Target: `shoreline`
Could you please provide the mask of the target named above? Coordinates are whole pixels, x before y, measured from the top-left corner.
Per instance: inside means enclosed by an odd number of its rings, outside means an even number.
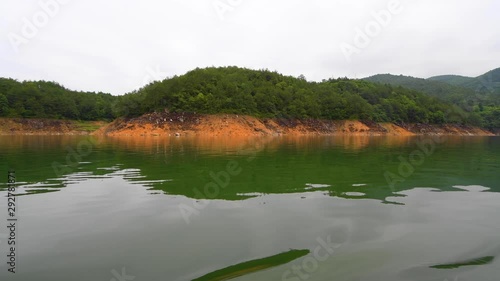
[[[398,125],[391,123],[378,123],[371,121],[345,120],[331,120],[309,119],[304,120],[272,118],[258,118],[251,116],[232,114],[225,114],[211,115],[188,113],[151,113],[135,118],[120,118],[94,132],[93,135],[117,136],[210,136],[243,137],[260,136],[275,136],[286,135],[290,136],[311,135],[386,136],[440,135],[495,136],[492,132],[477,127],[448,124],[437,125],[419,124],[408,124]]]
[[[0,118],[0,135],[90,135],[96,130],[110,123],[101,121],[82,121],[74,120],[52,119],[47,119],[35,118],[31,119],[25,118]]]
[[[330,120],[308,119],[304,120],[272,118],[257,118],[252,116],[229,114],[210,115],[190,113],[151,113],[135,118],[119,118],[109,123],[102,121],[92,121],[84,122],[72,120],[38,119],[8,118],[0,118],[0,135],[80,135],[144,137],[149,136],[155,137],[174,136],[246,137],[265,136],[282,136],[320,135],[343,136],[398,136],[431,135],[487,136],[496,136],[493,132],[477,127],[452,124],[431,125],[427,124],[408,124],[378,123],[371,121],[345,120]]]

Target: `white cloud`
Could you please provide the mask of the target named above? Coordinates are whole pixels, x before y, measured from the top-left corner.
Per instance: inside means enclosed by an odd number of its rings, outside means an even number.
[[[352,43],[357,28],[363,28],[374,19],[372,13],[385,9],[391,0],[338,1],[316,0],[277,0],[273,1],[255,0],[219,0],[225,3],[233,3],[234,7],[224,13],[224,20],[220,19],[213,5],[214,0],[156,0],[134,1],[130,0],[86,1],[65,0],[68,4],[60,5],[59,9],[28,43],[20,45],[17,54],[10,44],[8,35],[12,33],[21,34],[24,18],[31,20],[42,9],[38,0],[21,1],[7,0],[0,3],[0,76],[20,79],[34,79],[55,80],[72,89],[110,92],[114,94],[121,94],[134,90],[148,75],[147,68],[158,68],[168,75],[182,74],[195,67],[234,65],[256,68],[267,68],[291,75],[303,74],[309,79],[320,80],[324,78],[345,76],[358,78],[378,73],[394,73],[423,77],[451,73],[475,76],[499,66],[500,35],[497,2],[492,0],[462,1],[400,0],[405,10],[392,18],[360,53],[353,55],[351,61],[346,60],[340,48],[343,42]],[[39,0],[44,2],[61,0]]]

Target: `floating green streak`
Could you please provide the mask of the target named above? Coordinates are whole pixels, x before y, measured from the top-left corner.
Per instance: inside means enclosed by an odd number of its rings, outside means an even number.
[[[192,280],[193,281],[216,281],[233,279],[234,278],[273,267],[288,263],[294,260],[306,255],[311,252],[308,250],[290,250],[290,251],[282,253],[272,256],[260,259],[245,262],[227,267],[228,268],[221,269]]]
[[[496,258],[493,256],[488,256],[484,257],[468,260],[455,263],[451,264],[446,264],[431,266],[431,268],[442,269],[453,269],[465,266],[469,266],[480,265],[490,264]]]
[[[26,193],[22,194],[17,194],[14,196],[23,196],[28,195],[41,194],[55,192],[59,191],[59,189],[29,189],[31,190],[26,190]]]

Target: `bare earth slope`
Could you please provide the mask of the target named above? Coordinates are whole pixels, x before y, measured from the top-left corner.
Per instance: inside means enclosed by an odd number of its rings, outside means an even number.
[[[49,135],[60,135],[89,134],[115,136],[176,136],[194,135],[207,136],[236,136],[240,137],[251,136],[294,135],[395,135],[399,136],[418,135],[495,135],[490,132],[476,127],[445,124],[445,125],[409,124],[398,125],[390,123],[378,123],[370,121],[343,120],[316,120],[264,119],[248,116],[230,114],[208,115],[185,113],[153,113],[130,119],[120,118],[110,123],[97,121],[93,122],[83,122],[68,120],[5,118],[0,118],[0,134]]]
[[[167,136],[172,135],[239,136],[288,135],[412,135],[416,134],[445,135],[493,135],[492,133],[482,129],[468,126],[411,124],[400,126],[390,123],[379,123],[368,121],[363,122],[354,120],[339,121],[335,120],[314,120],[263,119],[247,116],[229,114],[209,115],[186,113],[150,113],[137,118],[127,119],[121,118],[97,130],[94,134],[114,136]]]

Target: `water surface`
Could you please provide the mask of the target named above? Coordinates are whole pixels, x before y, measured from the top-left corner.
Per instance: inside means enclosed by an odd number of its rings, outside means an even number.
[[[111,280],[123,272],[137,280],[190,280],[233,269],[249,272],[235,276],[235,280],[496,280],[499,274],[500,235],[500,137],[271,137],[246,139],[230,138],[100,138],[75,136],[0,136],[0,166],[7,179],[7,169],[15,170],[18,184],[18,266],[16,274],[7,273],[5,228],[0,229],[0,279],[6,280]],[[6,184],[0,186],[0,225],[6,224],[7,212]],[[290,259],[287,253],[302,253]],[[286,257],[278,262],[272,257]]]

